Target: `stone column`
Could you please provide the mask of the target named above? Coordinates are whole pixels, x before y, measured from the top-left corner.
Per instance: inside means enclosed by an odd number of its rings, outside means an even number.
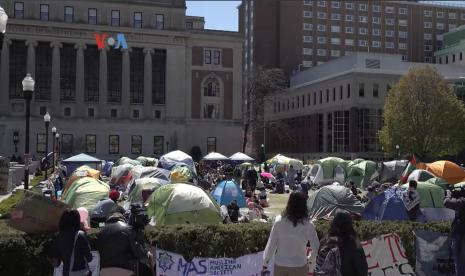
[[[154,52],[154,50],[150,48],[145,48],[143,51],[145,55],[144,64],[144,118],[149,119],[153,118],[152,105],[152,55]]]
[[[9,71],[10,70],[9,63],[9,59],[11,40],[5,38],[3,42],[3,49],[1,50],[0,81],[0,114],[9,114]]]
[[[76,113],[77,117],[84,117],[85,115],[84,100],[84,51],[86,48],[86,44],[82,43],[79,43],[74,46],[77,52],[76,55],[76,88],[75,86],[76,92]]]
[[[35,46],[36,48],[38,44],[37,41],[27,40],[25,43],[28,48],[27,51],[27,73],[30,73],[33,78],[35,78],[35,58],[36,60],[35,51]]]
[[[121,107],[122,105],[121,112],[121,117],[124,118],[129,118],[130,114],[130,53],[131,49],[129,48],[127,49],[123,49],[122,58],[122,90]]]
[[[108,87],[107,80],[108,76],[107,71],[107,53],[108,49],[106,47],[102,49],[100,49],[100,54],[99,75],[99,102],[98,117],[103,118],[101,117],[108,118],[107,110],[106,105],[107,107],[107,91]]]
[[[51,91],[52,105],[52,109],[54,116],[61,116],[60,99],[60,50],[62,47],[62,43],[58,42],[51,42],[52,52],[52,70]]]

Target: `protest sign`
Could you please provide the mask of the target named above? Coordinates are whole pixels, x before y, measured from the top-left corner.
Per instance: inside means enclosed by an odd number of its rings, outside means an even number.
[[[422,230],[416,230],[414,231],[416,238],[416,271],[418,276],[435,275],[455,275],[454,261],[450,247],[450,240],[447,233],[441,233]]]

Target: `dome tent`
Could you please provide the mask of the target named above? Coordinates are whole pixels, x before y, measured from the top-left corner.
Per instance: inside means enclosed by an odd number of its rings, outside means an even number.
[[[192,223],[206,224],[217,223],[221,223],[220,209],[215,200],[210,197],[209,194],[200,188],[193,185],[179,183],[177,184],[170,184],[160,187],[151,195],[147,201],[148,205],[147,210],[147,215],[154,218],[157,225],[166,225]]]
[[[409,220],[402,198],[403,190],[399,188],[392,188],[385,191],[373,198],[367,206],[365,210],[362,215],[362,219],[369,220],[383,221],[386,220]]]
[[[91,177],[85,177],[74,181],[62,196],[62,201],[69,205],[69,206],[73,208],[84,207],[90,211],[91,211],[100,200],[108,197],[110,189],[109,185],[106,183]]]
[[[232,180],[226,180],[219,183],[212,192],[213,197],[219,205],[226,205],[230,204],[235,199],[239,208],[243,208],[247,207],[245,198],[240,187]]]

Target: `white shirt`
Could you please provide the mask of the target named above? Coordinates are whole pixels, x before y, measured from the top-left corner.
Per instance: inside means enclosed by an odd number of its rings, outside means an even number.
[[[280,214],[276,218],[269,237],[264,253],[264,264],[266,267],[273,256],[276,265],[288,267],[301,267],[307,264],[307,256],[306,245],[309,240],[312,250],[312,258],[316,257],[320,244],[314,225],[310,221],[306,220],[303,224],[299,222],[295,228],[293,223],[286,218],[282,218]]]

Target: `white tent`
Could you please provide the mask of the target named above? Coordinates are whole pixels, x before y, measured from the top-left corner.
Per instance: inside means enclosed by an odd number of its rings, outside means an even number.
[[[229,157],[230,160],[235,161],[254,161],[254,159],[245,154],[241,152],[237,152]]]
[[[210,153],[203,157],[203,160],[211,161],[228,160],[229,158],[219,153],[215,152],[210,152]]]
[[[191,156],[190,156],[182,151],[178,150],[176,150],[168,153],[162,156],[159,161],[161,165],[164,169],[170,170],[173,167],[178,164],[184,164],[190,167],[195,171],[194,162]]]

